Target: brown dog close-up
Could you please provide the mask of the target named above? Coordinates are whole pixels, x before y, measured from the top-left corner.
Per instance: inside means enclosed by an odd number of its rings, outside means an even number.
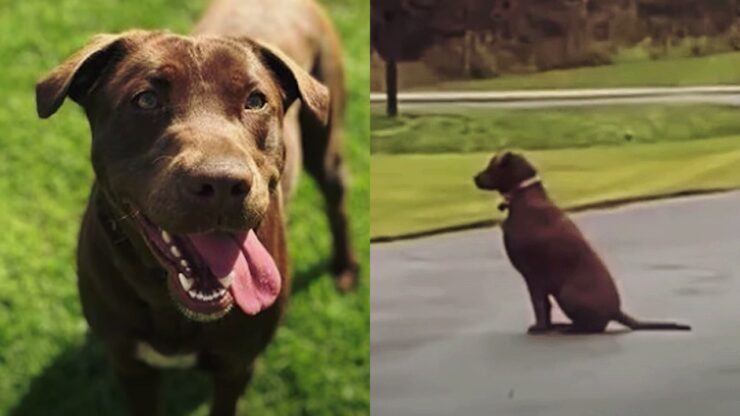
[[[507,201],[499,206],[500,210],[508,210],[508,214],[502,225],[505,250],[513,266],[524,277],[530,296],[536,322],[529,328],[528,333],[540,333],[556,330],[577,333],[602,333],[610,321],[615,321],[633,330],[690,330],[690,326],[669,322],[649,322],[636,319],[623,312],[617,287],[608,269],[575,224],[549,197],[535,168],[521,155],[509,152],[504,152],[493,157],[487,167],[473,179],[479,189],[499,192]],[[556,324],[551,321],[551,304],[550,297],[554,298],[565,315],[571,320],[571,324]]]
[[[220,0],[212,4],[190,37],[165,32],[136,30],[114,35],[99,35],[36,85],[37,108],[40,118],[53,116],[67,96],[79,104],[86,113],[92,133],[91,155],[95,179],[78,239],[78,286],[84,314],[94,334],[103,342],[133,415],[157,414],[158,367],[197,366],[212,373],[215,387],[211,415],[234,415],[237,400],[250,380],[254,360],[271,340],[283,311],[289,287],[285,210],[301,165],[317,181],[325,199],[334,245],[332,268],[339,291],[351,290],[356,283],[358,267],[349,244],[340,149],[344,94],[339,40],[324,12],[311,0]]]

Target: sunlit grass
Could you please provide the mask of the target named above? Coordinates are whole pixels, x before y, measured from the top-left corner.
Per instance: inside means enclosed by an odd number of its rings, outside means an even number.
[[[653,197],[681,192],[735,188],[740,187],[740,135],[720,138],[679,142],[670,142],[617,146],[600,146],[588,148],[529,151],[523,152],[540,171],[547,189],[558,205],[569,208],[625,199]],[[371,197],[371,236],[376,237],[391,237],[474,223],[487,220],[501,219],[503,214],[496,209],[500,197],[476,189],[471,178],[485,166],[491,156],[490,152],[459,154],[425,154],[373,155],[371,179],[373,186]]]
[[[466,81],[456,81],[421,87],[418,89],[451,90],[472,90],[476,91],[495,90],[544,89],[591,88],[665,86],[718,85],[740,85],[740,72],[736,70],[740,64],[740,51],[706,56],[625,62],[602,66],[548,71],[525,75],[505,75],[498,78]]]
[[[0,84],[5,102],[0,108],[0,289],[0,414],[35,415],[122,415],[121,401],[98,345],[88,340],[77,296],[74,257],[77,229],[92,178],[88,157],[89,133],[83,113],[69,102],[49,122],[36,119],[33,87],[36,80],[99,32],[116,32],[136,27],[165,28],[185,34],[206,4],[204,0],[95,1],[61,0],[52,3],[32,0],[3,3],[0,19]],[[369,3],[346,0],[326,0],[329,10],[342,34],[347,65],[350,101],[345,148],[353,181],[350,204],[354,243],[363,265],[363,281],[357,292],[343,297],[336,293],[326,270],[330,241],[320,198],[312,182],[305,176],[290,212],[290,248],[296,288],[278,336],[258,366],[253,385],[239,407],[245,413],[261,415],[365,415],[369,413],[369,286],[367,277],[369,165],[368,82],[369,54]],[[207,414],[207,380],[188,373],[172,381],[166,397],[166,414]]]
[[[740,133],[740,109],[733,107],[723,107],[704,105],[639,105],[560,109],[534,109],[516,110],[456,108],[440,109],[434,113],[418,114],[407,112],[394,119],[376,113],[372,113],[372,153],[436,153],[489,151],[510,147],[530,149],[549,149],[583,147],[602,145],[633,145],[669,141],[684,141],[726,136]]]

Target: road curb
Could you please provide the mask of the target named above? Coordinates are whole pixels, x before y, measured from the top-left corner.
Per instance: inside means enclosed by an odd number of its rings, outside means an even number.
[[[737,186],[727,188],[715,188],[699,190],[688,190],[665,194],[637,197],[631,197],[597,202],[569,207],[564,210],[569,213],[606,209],[646,202],[665,200],[681,197],[696,196],[725,193],[740,190]],[[386,236],[370,237],[371,244],[380,244],[425,238],[445,234],[499,226],[503,220],[497,220],[491,219],[456,225],[409,233],[402,234],[395,236]]]
[[[473,92],[459,91],[442,92],[434,91],[406,92],[397,94],[399,103],[413,104],[428,103],[509,103],[535,101],[561,100],[585,100],[639,98],[663,98],[683,96],[708,95],[725,95],[740,94],[740,86],[694,86],[692,87],[657,87],[635,88],[597,89],[536,90],[492,91],[477,91]],[[386,93],[371,93],[370,100],[371,104],[381,104],[386,102]]]

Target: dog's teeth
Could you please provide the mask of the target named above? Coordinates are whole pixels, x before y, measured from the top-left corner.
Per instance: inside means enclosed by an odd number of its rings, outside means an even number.
[[[180,265],[187,270],[189,267],[189,265],[187,261],[183,259],[180,261]]]
[[[205,296],[202,292],[198,292],[197,294],[197,298],[200,300],[205,300]]]
[[[191,290],[189,291],[188,292],[189,296],[194,299],[198,298],[197,297],[197,292],[193,291],[195,290]]]
[[[173,256],[177,258],[179,258],[181,257],[181,253],[177,247],[173,245],[171,246],[170,247],[170,251]]]
[[[234,273],[232,272],[226,276],[218,279],[221,285],[225,288],[226,288],[230,287],[233,281],[234,277]]]
[[[178,277],[180,282],[184,290],[187,291],[193,286],[195,280],[187,278],[184,274],[180,273],[179,272]]]
[[[172,241],[170,234],[167,231],[163,230],[161,232],[161,238],[166,242],[164,243],[170,244]]]

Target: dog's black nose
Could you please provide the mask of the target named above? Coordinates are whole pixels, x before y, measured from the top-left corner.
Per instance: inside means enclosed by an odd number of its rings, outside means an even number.
[[[241,204],[252,188],[253,178],[251,170],[247,166],[239,164],[200,169],[196,172],[188,174],[184,181],[184,189],[191,198],[199,203],[208,205],[213,208],[224,207],[236,204]]]

